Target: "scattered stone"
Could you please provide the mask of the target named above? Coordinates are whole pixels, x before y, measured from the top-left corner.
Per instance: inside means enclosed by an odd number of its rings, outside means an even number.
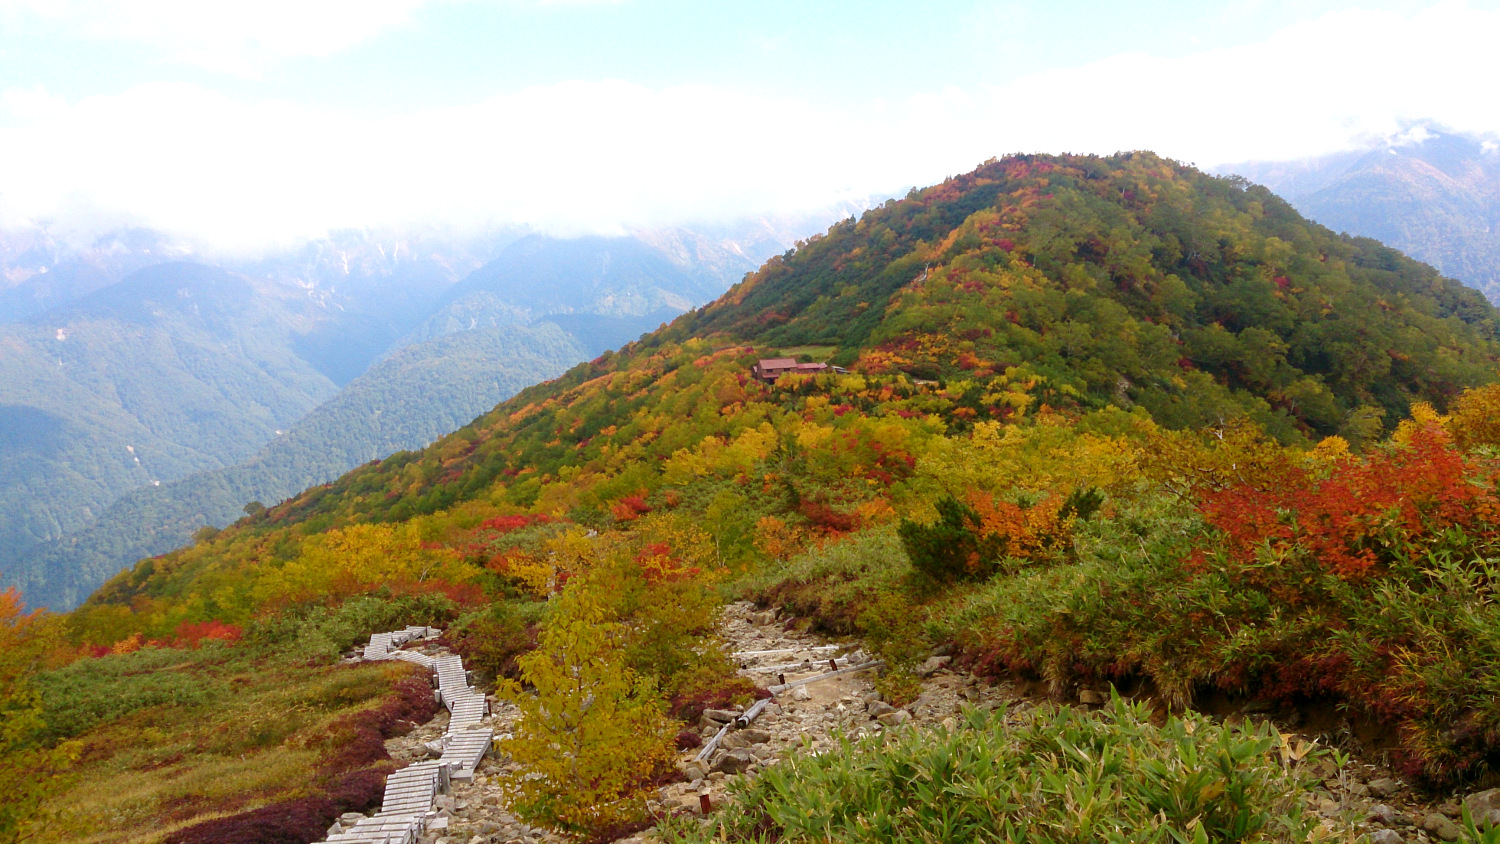
[[[326,837],[331,837],[344,831],[343,826],[336,820],[328,829],[326,833]]]
[[[872,719],[877,719],[881,716],[896,711],[896,708],[883,701],[875,700],[867,704],[866,711]]]
[[[1084,689],[1079,692],[1079,702],[1086,705],[1098,706],[1104,704],[1105,700],[1104,696],[1100,693],[1096,691],[1088,689]]]
[[[1421,829],[1445,841],[1453,841],[1459,839],[1462,829],[1449,818],[1439,812],[1433,812],[1428,814],[1421,825]]]
[[[1386,798],[1398,792],[1402,786],[1400,782],[1394,779],[1387,777],[1381,777],[1369,781],[1367,785],[1370,794],[1378,798]]]
[[[811,700],[811,693],[807,686],[800,686],[792,690],[791,696],[793,700],[800,701],[806,701]]]
[[[1378,829],[1371,832],[1368,837],[1370,844],[1403,844],[1404,840],[1402,836],[1396,831],[1389,829]]]
[[[876,719],[883,725],[890,727],[898,726],[906,723],[912,719],[911,713],[905,710],[896,710],[882,715]]]

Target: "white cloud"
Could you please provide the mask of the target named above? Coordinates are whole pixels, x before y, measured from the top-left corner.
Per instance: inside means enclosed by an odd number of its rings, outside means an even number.
[[[933,182],[1005,152],[1147,149],[1200,164],[1313,155],[1395,133],[1413,119],[1426,117],[1463,131],[1500,131],[1500,99],[1489,95],[1489,46],[1500,41],[1500,14],[1447,2],[1413,15],[1347,11],[1288,28],[1262,43],[1168,59],[1128,53],[1073,68],[1046,70],[999,87],[953,87],[895,103],[855,104],[834,113],[801,101],[700,86],[650,88],[618,81],[577,81],[532,88],[459,107],[386,115],[329,111],[283,103],[244,103],[190,84],[148,84],[114,96],[63,102],[42,91],[7,91],[1,102],[0,161],[26,163],[0,169],[0,219],[48,219],[86,228],[133,221],[238,249],[323,233],[331,227],[526,222],[561,231],[596,230],[821,206],[834,200]]]
[[[245,76],[256,76],[269,61],[296,56],[327,56],[406,23],[414,10],[430,0],[257,0],[253,2],[221,2],[217,0],[0,0],[0,12],[28,14],[62,23],[87,39],[140,42],[164,52],[169,59],[213,70]]]

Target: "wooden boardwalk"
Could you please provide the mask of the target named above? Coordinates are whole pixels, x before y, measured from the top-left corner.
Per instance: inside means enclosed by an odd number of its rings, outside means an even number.
[[[451,712],[448,729],[441,740],[442,754],[437,760],[413,764],[388,776],[381,811],[326,839],[337,844],[414,844],[438,814],[434,807],[436,796],[447,791],[451,781],[471,782],[476,768],[492,747],[493,729],[478,726],[488,714],[487,698],[470,686],[470,678],[458,655],[446,654],[435,657],[399,649],[403,644],[432,635],[435,631],[426,627],[408,627],[403,630],[372,635],[362,654],[365,660],[403,660],[431,670],[437,679],[437,700]]]

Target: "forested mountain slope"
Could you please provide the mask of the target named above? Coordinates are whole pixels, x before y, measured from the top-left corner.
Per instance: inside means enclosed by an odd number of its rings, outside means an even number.
[[[18,505],[0,546],[0,582],[21,584],[31,602],[70,607],[104,578],[144,555],[171,550],[205,524],[224,525],[252,500],[276,501],[373,458],[422,445],[470,420],[519,388],[631,340],[720,292],[753,265],[730,239],[708,239],[680,229],[654,233],[653,245],[638,237],[563,239],[531,235],[487,264],[482,260],[515,236],[380,235],[353,231],[242,265],[243,275],[190,263],[152,267],[88,295],[69,289],[66,303],[6,330],[27,349],[7,362],[8,396],[0,423],[0,499]],[[258,387],[218,382],[296,367],[318,390],[252,431],[234,415],[257,413]],[[4,259],[19,280],[16,295],[66,271],[68,255],[41,251],[18,239]],[[222,406],[206,414],[199,386],[181,383],[180,345],[190,341],[197,348],[223,350],[195,356],[192,376],[211,383]],[[129,324],[149,338],[92,342],[100,330],[78,331],[79,319],[91,326]],[[374,368],[302,426],[293,421],[374,362]],[[131,408],[149,405],[150,438],[127,411],[111,410],[114,395]],[[117,261],[148,259],[153,242],[140,235]],[[192,472],[211,472],[182,487],[157,487]],[[69,350],[66,369],[43,354],[53,348]],[[456,294],[444,292],[466,274]],[[94,250],[115,255],[103,240]],[[255,368],[243,373],[246,352]],[[269,451],[243,466],[264,445]]]
[[[302,299],[276,286],[200,265],[181,263],[155,266],[26,322],[0,326],[0,488],[0,571],[8,571],[17,551],[80,527],[126,490],[241,461],[337,389],[331,382],[291,351],[293,335],[314,318]]]
[[[843,223],[764,267],[720,299],[619,352],[579,366],[556,381],[532,387],[422,452],[400,454],[303,494],[198,548],[145,564],[113,581],[92,600],[107,603],[187,589],[201,566],[223,570],[241,537],[364,521],[398,521],[476,500],[502,501],[559,514],[592,512],[627,491],[668,483],[677,454],[715,439],[730,443],[765,424],[765,406],[794,400],[746,378],[756,356],[811,343],[872,385],[845,403],[871,426],[960,433],[985,420],[1014,423],[1046,413],[1139,408],[1166,428],[1196,428],[1244,416],[1286,443],[1303,443],[1337,432],[1356,445],[1374,440],[1406,415],[1413,400],[1443,406],[1463,388],[1492,381],[1499,348],[1495,310],[1477,293],[1373,241],[1345,239],[1306,221],[1264,188],[1213,178],[1142,152],[1113,158],[1028,156],[1006,158]]]
[[[100,583],[137,559],[178,548],[204,525],[225,526],[241,516],[250,502],[278,502],[306,488],[330,481],[354,466],[407,449],[419,448],[457,428],[524,387],[558,375],[586,355],[573,337],[550,324],[467,331],[404,348],[376,365],[309,413],[244,463],[125,493],[86,528],[34,548],[16,567],[16,579],[34,603],[59,608],[73,607]]]
[[[1249,162],[1220,168],[1265,184],[1292,202],[1302,213],[1333,229],[1373,238],[1435,266],[1443,273],[1479,289],[1494,301],[1500,301],[1500,146],[1494,138],[1475,137],[1418,125],[1396,141],[1365,150],[1337,154],[1306,162]]]

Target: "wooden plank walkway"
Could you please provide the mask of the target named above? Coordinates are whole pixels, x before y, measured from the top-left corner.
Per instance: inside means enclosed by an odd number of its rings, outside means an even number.
[[[450,711],[448,730],[441,739],[443,752],[438,760],[416,763],[393,773],[387,778],[381,811],[324,840],[338,844],[414,844],[437,814],[433,807],[437,796],[448,791],[450,781],[471,782],[476,768],[491,749],[495,731],[478,725],[489,714],[488,699],[472,687],[459,655],[445,654],[435,657],[413,651],[399,650],[404,644],[434,634],[432,628],[412,626],[399,631],[373,634],[363,650],[363,660],[400,660],[419,665],[433,672],[438,682],[438,701]]]

